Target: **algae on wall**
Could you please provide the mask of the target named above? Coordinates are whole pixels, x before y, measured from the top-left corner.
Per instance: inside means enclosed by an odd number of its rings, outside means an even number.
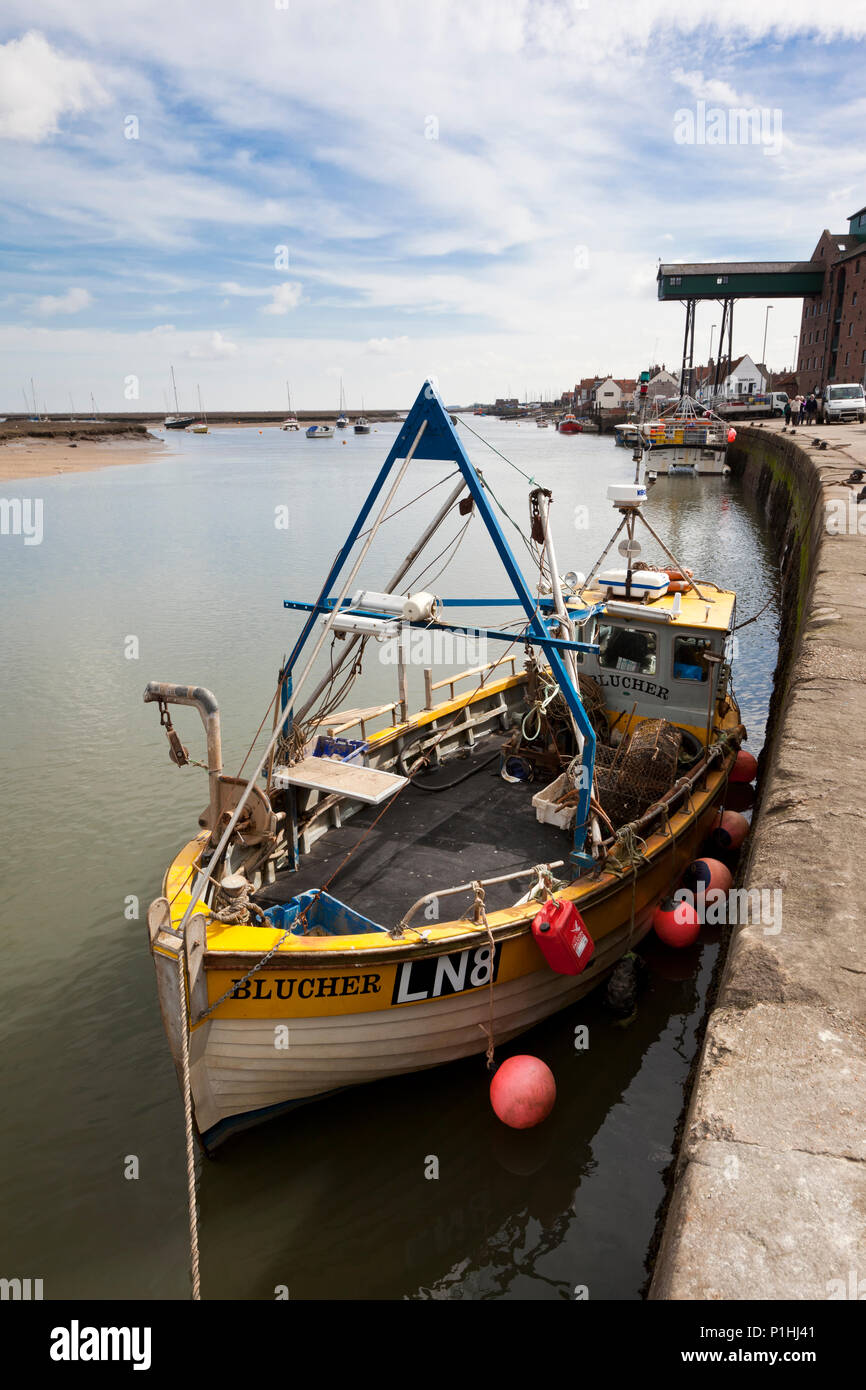
[[[775,544],[779,567],[779,655],[761,764],[772,755],[779,720],[786,701],[790,675],[799,646],[822,543],[824,524],[823,493],[819,472],[810,458],[790,438],[756,429],[741,429],[727,456],[733,472],[760,504],[766,519],[768,533]]]

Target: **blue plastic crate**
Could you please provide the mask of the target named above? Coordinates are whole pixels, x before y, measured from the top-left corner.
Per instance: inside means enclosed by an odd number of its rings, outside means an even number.
[[[324,891],[310,890],[281,905],[277,905],[266,910],[264,916],[275,927],[284,932],[290,926],[295,934],[301,935],[317,929],[330,936],[360,934],[386,931],[383,927],[371,921]],[[291,925],[309,907],[304,923],[295,927]]]
[[[369,747],[366,741],[354,740],[324,736],[319,736],[314,747],[313,756],[320,757],[330,757],[346,762],[360,760]]]

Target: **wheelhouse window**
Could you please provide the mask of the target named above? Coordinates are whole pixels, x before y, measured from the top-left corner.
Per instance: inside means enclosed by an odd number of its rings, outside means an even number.
[[[600,624],[598,629],[599,661],[600,666],[612,670],[650,675],[656,673],[657,649],[656,634],[648,631],[608,624]]]
[[[712,650],[712,643],[707,639],[695,637],[677,636],[674,641],[673,664],[673,674],[675,679],[702,682],[707,682],[709,667],[704,658],[704,654]]]

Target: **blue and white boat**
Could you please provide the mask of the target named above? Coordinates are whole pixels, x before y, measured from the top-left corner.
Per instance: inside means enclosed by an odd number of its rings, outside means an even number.
[[[334,427],[324,424],[313,424],[306,429],[306,438],[334,438]]]

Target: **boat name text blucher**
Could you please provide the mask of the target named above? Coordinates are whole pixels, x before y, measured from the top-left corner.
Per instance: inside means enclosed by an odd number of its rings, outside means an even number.
[[[670,692],[668,688],[642,678],[625,675],[621,676],[617,675],[608,676],[600,674],[594,677],[601,687],[621,688],[638,692],[665,701],[669,699]]]
[[[293,995],[297,984],[297,996],[303,999],[343,997],[349,995],[379,993],[381,986],[381,976],[376,974],[317,977],[277,977],[246,980],[241,977],[234,981],[236,987],[230,998],[235,999],[268,1000],[273,999],[290,999]]]

